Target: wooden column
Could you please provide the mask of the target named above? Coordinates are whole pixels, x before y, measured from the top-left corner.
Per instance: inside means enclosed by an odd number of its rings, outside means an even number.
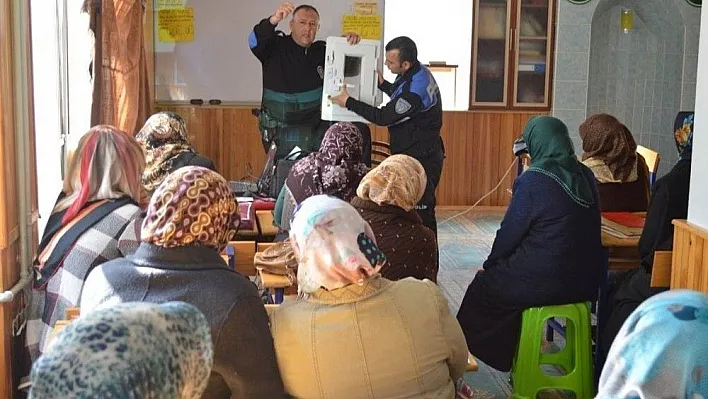
[[[708,230],[699,227],[685,220],[674,220],[673,223],[675,227],[672,260],[671,283],[671,289],[689,289],[699,291],[708,294]]]

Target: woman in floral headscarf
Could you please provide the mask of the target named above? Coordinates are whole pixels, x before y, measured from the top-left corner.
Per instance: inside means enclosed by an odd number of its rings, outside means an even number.
[[[194,305],[203,312],[211,326],[215,355],[211,378],[203,398],[278,398],[283,396],[282,384],[278,371],[264,307],[254,284],[228,267],[220,255],[220,251],[236,233],[239,223],[238,207],[226,181],[217,173],[202,167],[187,166],[167,176],[152,197],[142,226],[140,246],[132,257],[106,263],[98,267],[89,275],[81,304],[82,314],[100,306],[108,306],[120,302],[141,301],[157,303],[181,301]]]
[[[154,398],[199,399],[206,388],[212,365],[213,355],[212,340],[208,323],[203,314],[194,306],[181,302],[172,302],[162,305],[139,303],[128,303],[89,313],[74,321],[52,342],[49,348],[33,366],[31,376],[32,385],[29,397],[33,399],[72,398]]]
[[[271,315],[271,329],[274,339],[278,363],[288,395],[303,399],[326,397],[344,399],[366,397],[451,399],[455,397],[455,383],[464,373],[468,354],[463,335],[438,287],[431,281],[408,278],[393,282],[382,277],[378,272],[386,261],[369,226],[351,205],[334,197],[318,195],[306,199],[296,211],[290,232],[290,240],[299,263],[297,277],[301,299],[278,307]]]
[[[655,250],[672,250],[674,231],[672,219],[687,219],[691,167],[694,112],[679,112],[675,122],[674,136],[679,154],[679,160],[670,171],[655,183],[639,245],[641,264],[639,268],[630,272],[620,283],[616,291],[610,300],[610,314],[601,339],[602,348],[606,354],[616,335],[627,318],[642,302],[668,288],[651,287],[650,282]]]
[[[387,262],[381,271],[382,276],[391,280],[397,280],[409,277],[437,281],[438,266],[437,259],[437,244],[435,234],[423,224],[422,220],[414,208],[424,193],[427,182],[426,174],[422,165],[416,159],[406,155],[400,154],[390,156],[363,178],[357,190],[357,197],[353,198],[351,203],[369,224],[375,234],[379,248],[386,256]]]
[[[597,398],[708,398],[708,392],[708,323],[708,296],[694,291],[678,290],[663,293],[655,296],[642,303],[629,317],[622,327],[609,352],[609,356],[601,374]]]
[[[290,221],[295,207],[309,197],[321,194],[331,195],[349,202],[355,195],[359,183],[368,170],[367,166],[362,162],[363,137],[357,127],[351,123],[341,122],[331,126],[324,135],[319,151],[311,154],[300,160],[292,167],[276,204],[275,220],[283,230],[289,230]]]
[[[142,177],[142,182],[146,190],[151,194],[170,173],[183,166],[201,166],[215,171],[216,167],[212,161],[202,156],[198,155],[192,147],[187,136],[186,122],[177,114],[170,112],[160,112],[150,117],[135,138],[144,150],[146,157],[146,167]]]

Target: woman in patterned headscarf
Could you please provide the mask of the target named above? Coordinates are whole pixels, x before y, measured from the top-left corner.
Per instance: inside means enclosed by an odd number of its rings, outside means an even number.
[[[140,247],[132,257],[104,264],[96,268],[89,276],[81,305],[82,314],[103,304],[138,301],[160,303],[178,300],[193,304],[202,311],[211,325],[215,356],[211,379],[203,398],[242,397],[282,397],[282,384],[278,372],[264,307],[254,284],[230,268],[220,256],[220,252],[236,232],[239,224],[238,207],[225,179],[215,172],[201,167],[190,166],[179,169],[167,176],[153,195],[142,226]]]
[[[357,196],[350,202],[370,225],[376,237],[379,247],[389,260],[380,272],[386,279],[395,280],[411,277],[430,280],[436,283],[438,270],[436,237],[432,230],[423,225],[422,220],[414,208],[423,195],[427,181],[426,173],[422,165],[416,159],[406,155],[400,154],[389,156],[363,178],[357,190]]]
[[[462,333],[438,287],[429,280],[406,279],[391,281],[380,276],[379,271],[386,261],[369,226],[351,205],[334,197],[319,195],[306,199],[296,211],[289,235],[299,264],[297,278],[301,299],[287,305],[281,305],[271,314],[271,325],[278,362],[288,395],[299,398],[329,398],[348,399],[361,398],[363,389],[369,397],[418,397],[448,399],[455,397],[455,382],[463,375],[467,361],[467,350]]]
[[[331,126],[324,135],[319,151],[311,154],[300,160],[291,168],[276,205],[275,220],[283,230],[288,230],[295,206],[311,196],[323,194],[334,196],[345,201],[350,201],[354,196],[359,183],[369,169],[362,161],[363,138],[357,127],[351,123],[341,122]]]
[[[150,117],[137,135],[136,138],[145,152],[147,165],[142,177],[142,182],[146,190],[151,194],[170,173],[183,166],[201,166],[216,171],[215,164],[210,160],[197,154],[188,141],[186,123],[179,115],[171,112],[160,112]]]
[[[65,328],[33,366],[30,378],[32,383],[29,399],[68,398],[160,398],[199,399],[207,386],[213,359],[212,339],[207,321],[202,313],[194,306],[181,302],[172,302],[162,305],[139,303],[126,303],[85,314]]]
[[[655,296],[641,304],[629,317],[622,327],[609,352],[608,359],[601,373],[597,398],[704,398],[708,397],[708,334],[708,296],[694,291],[678,290],[663,293]]]
[[[650,283],[655,251],[672,250],[674,233],[673,219],[687,219],[691,168],[694,112],[680,112],[676,117],[674,133],[679,159],[670,172],[657,180],[653,187],[653,191],[639,244],[641,263],[640,267],[621,278],[615,293],[610,300],[610,312],[601,340],[602,348],[606,354],[622,325],[632,312],[644,301],[668,288],[651,287]]]
[[[582,123],[579,129],[584,152],[582,156],[583,163],[591,169],[596,178],[600,200],[601,211],[608,212],[633,212],[646,211],[649,198],[649,188],[648,169],[644,160],[636,151],[637,146],[629,129],[613,116],[606,114],[594,114]]]
[[[90,270],[107,261],[132,254],[137,249],[140,230],[140,205],[146,198],[140,180],[145,164],[143,154],[137,142],[128,134],[108,125],[99,125],[90,129],[81,139],[69,162],[62,191],[47,221],[34,263],[35,278],[30,292],[26,346],[32,359],[36,359],[42,352],[48,336],[56,321],[62,319],[67,308],[78,306],[84,282]]]

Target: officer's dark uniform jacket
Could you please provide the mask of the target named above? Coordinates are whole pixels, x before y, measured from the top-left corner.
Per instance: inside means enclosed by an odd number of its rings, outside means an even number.
[[[442,105],[440,92],[437,84],[431,73],[427,68],[416,62],[412,68],[404,74],[399,76],[393,83],[385,81],[378,87],[392,99],[383,108],[376,108],[349,97],[345,107],[377,125],[389,127],[391,152],[395,154],[405,154],[421,160],[441,150],[442,144],[440,137],[440,132],[442,125]]]
[[[441,96],[436,81],[429,70],[416,61],[412,68],[392,83],[385,81],[378,87],[391,98],[390,102],[380,109],[350,98],[346,101],[346,107],[376,125],[388,126],[389,130],[391,153],[396,154],[405,154],[416,158],[425,169],[427,177],[426,189],[416,209],[422,219],[424,224],[437,234],[437,226],[435,214],[436,199],[435,190],[439,182],[442,170],[444,155],[444,148],[440,133],[442,125],[442,109]]]

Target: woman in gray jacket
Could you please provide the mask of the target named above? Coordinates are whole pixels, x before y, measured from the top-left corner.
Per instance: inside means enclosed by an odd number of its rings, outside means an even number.
[[[240,221],[236,202],[225,179],[207,168],[190,166],[179,169],[165,178],[152,197],[141,231],[141,244],[133,256],[106,263],[96,268],[88,277],[81,303],[82,314],[95,308],[123,302],[141,301],[157,303],[180,301],[195,305],[206,317],[210,324],[214,350],[214,363],[209,383],[203,398],[277,398],[285,396],[277,365],[266,312],[254,284],[228,267],[219,253],[236,232]]]

